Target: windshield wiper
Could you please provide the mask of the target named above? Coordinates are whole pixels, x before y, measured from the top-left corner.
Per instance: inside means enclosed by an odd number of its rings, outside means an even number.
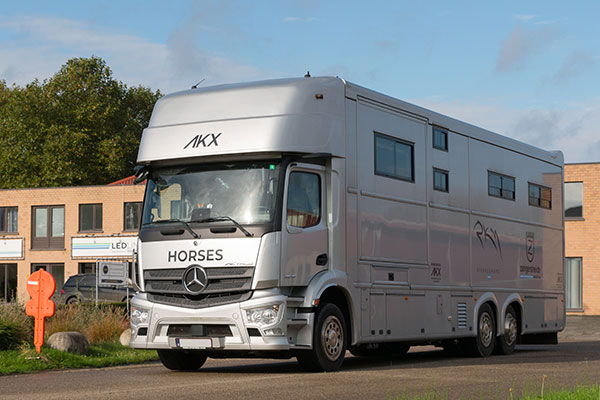
[[[253,237],[254,235],[248,231],[234,219],[228,216],[218,216],[214,217],[209,217],[197,220],[193,220],[189,222],[194,223],[203,223],[210,222],[229,221],[233,223],[238,229],[244,233],[246,237]]]
[[[188,222],[178,219],[166,219],[164,220],[160,220],[153,222],[143,224],[143,226],[153,225],[153,224],[174,223],[179,223],[183,225],[186,229],[194,238],[198,239],[200,236],[189,226]]]

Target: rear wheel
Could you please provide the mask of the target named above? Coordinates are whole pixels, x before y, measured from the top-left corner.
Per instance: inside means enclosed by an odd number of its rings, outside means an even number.
[[[297,359],[301,367],[308,371],[334,371],[339,370],[344,360],[346,348],[346,339],[347,335],[345,321],[343,314],[337,306],[333,304],[326,304],[317,310],[315,318],[315,325],[313,333],[313,349],[308,351],[304,351],[297,353]]]
[[[473,339],[469,339],[465,342],[464,342],[467,352],[475,356],[486,357],[492,354],[496,340],[494,314],[489,304],[483,304],[479,310],[477,322],[477,336]]]
[[[503,335],[499,336],[497,340],[496,346],[495,353],[500,354],[508,355],[513,353],[516,345],[518,333],[518,323],[517,319],[516,314],[512,306],[510,306],[506,309],[505,316],[503,326]]]
[[[159,358],[163,365],[170,370],[185,371],[190,371],[197,370],[205,363],[207,356],[197,352],[188,352],[184,350],[157,350]]]
[[[79,303],[79,299],[75,296],[71,296],[66,300],[66,304],[77,304]]]

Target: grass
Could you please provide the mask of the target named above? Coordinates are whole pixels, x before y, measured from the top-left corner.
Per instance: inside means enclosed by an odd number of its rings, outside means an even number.
[[[51,369],[82,368],[95,368],[144,362],[159,359],[156,351],[133,349],[123,346],[119,342],[119,336],[130,324],[123,304],[106,304],[97,306],[85,304],[61,305],[57,307],[55,316],[46,319],[45,339],[55,332],[76,331],[85,335],[90,344],[89,354],[85,355],[76,355],[44,347],[39,355],[33,347],[33,318],[25,315],[24,304],[0,302],[0,336],[0,371],[0,375],[19,373],[29,373]]]
[[[44,347],[38,356],[34,348],[24,344],[17,350],[0,351],[0,375],[20,373],[29,373],[53,369],[86,368],[96,368],[145,362],[159,359],[156,351],[135,349],[123,346],[117,342],[107,342],[90,346],[89,354],[84,356],[72,354]]]
[[[525,393],[520,396],[513,396],[513,392],[511,388],[506,396],[499,394],[493,398],[505,398],[508,400],[600,400],[600,385],[597,383],[592,385],[579,385],[571,389],[549,390],[544,391],[541,387],[537,389],[538,394],[531,394]],[[404,400],[446,400],[450,398],[446,391],[429,390],[419,395],[413,396],[392,396],[388,395],[385,399]],[[461,399],[485,399],[489,397],[479,393],[479,395],[461,397]]]
[[[565,389],[557,391],[548,391],[547,393],[536,395],[526,395],[521,398],[523,400],[537,400],[541,399],[546,400],[600,400],[600,386],[596,384],[591,386],[578,386],[573,389]]]
[[[55,316],[47,319],[46,326],[46,338],[56,332],[61,332],[76,331],[82,333],[88,340],[90,344],[96,344],[113,341],[118,338],[121,333],[130,326],[124,308],[114,305],[103,305],[97,306],[86,304],[70,304],[68,305],[62,305],[57,308]]]

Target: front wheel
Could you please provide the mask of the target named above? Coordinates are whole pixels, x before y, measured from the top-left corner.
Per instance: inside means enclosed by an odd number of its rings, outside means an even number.
[[[315,324],[313,332],[313,350],[298,352],[297,359],[301,367],[306,370],[315,372],[324,371],[334,371],[339,370],[344,360],[346,349],[346,342],[347,334],[345,320],[343,314],[337,306],[333,304],[326,304],[317,310],[315,318]]]
[[[182,371],[192,371],[197,370],[205,363],[207,356],[197,352],[188,352],[184,350],[157,350],[160,361],[165,367],[171,370]]]

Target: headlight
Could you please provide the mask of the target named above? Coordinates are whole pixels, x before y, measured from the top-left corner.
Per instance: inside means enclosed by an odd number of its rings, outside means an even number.
[[[131,313],[131,324],[133,325],[148,324],[149,320],[149,310],[143,309],[144,308],[133,307]]]
[[[249,324],[250,323],[256,324],[260,326],[266,326],[274,324],[278,322],[280,317],[281,305],[277,303],[276,305],[246,310],[246,313]]]

